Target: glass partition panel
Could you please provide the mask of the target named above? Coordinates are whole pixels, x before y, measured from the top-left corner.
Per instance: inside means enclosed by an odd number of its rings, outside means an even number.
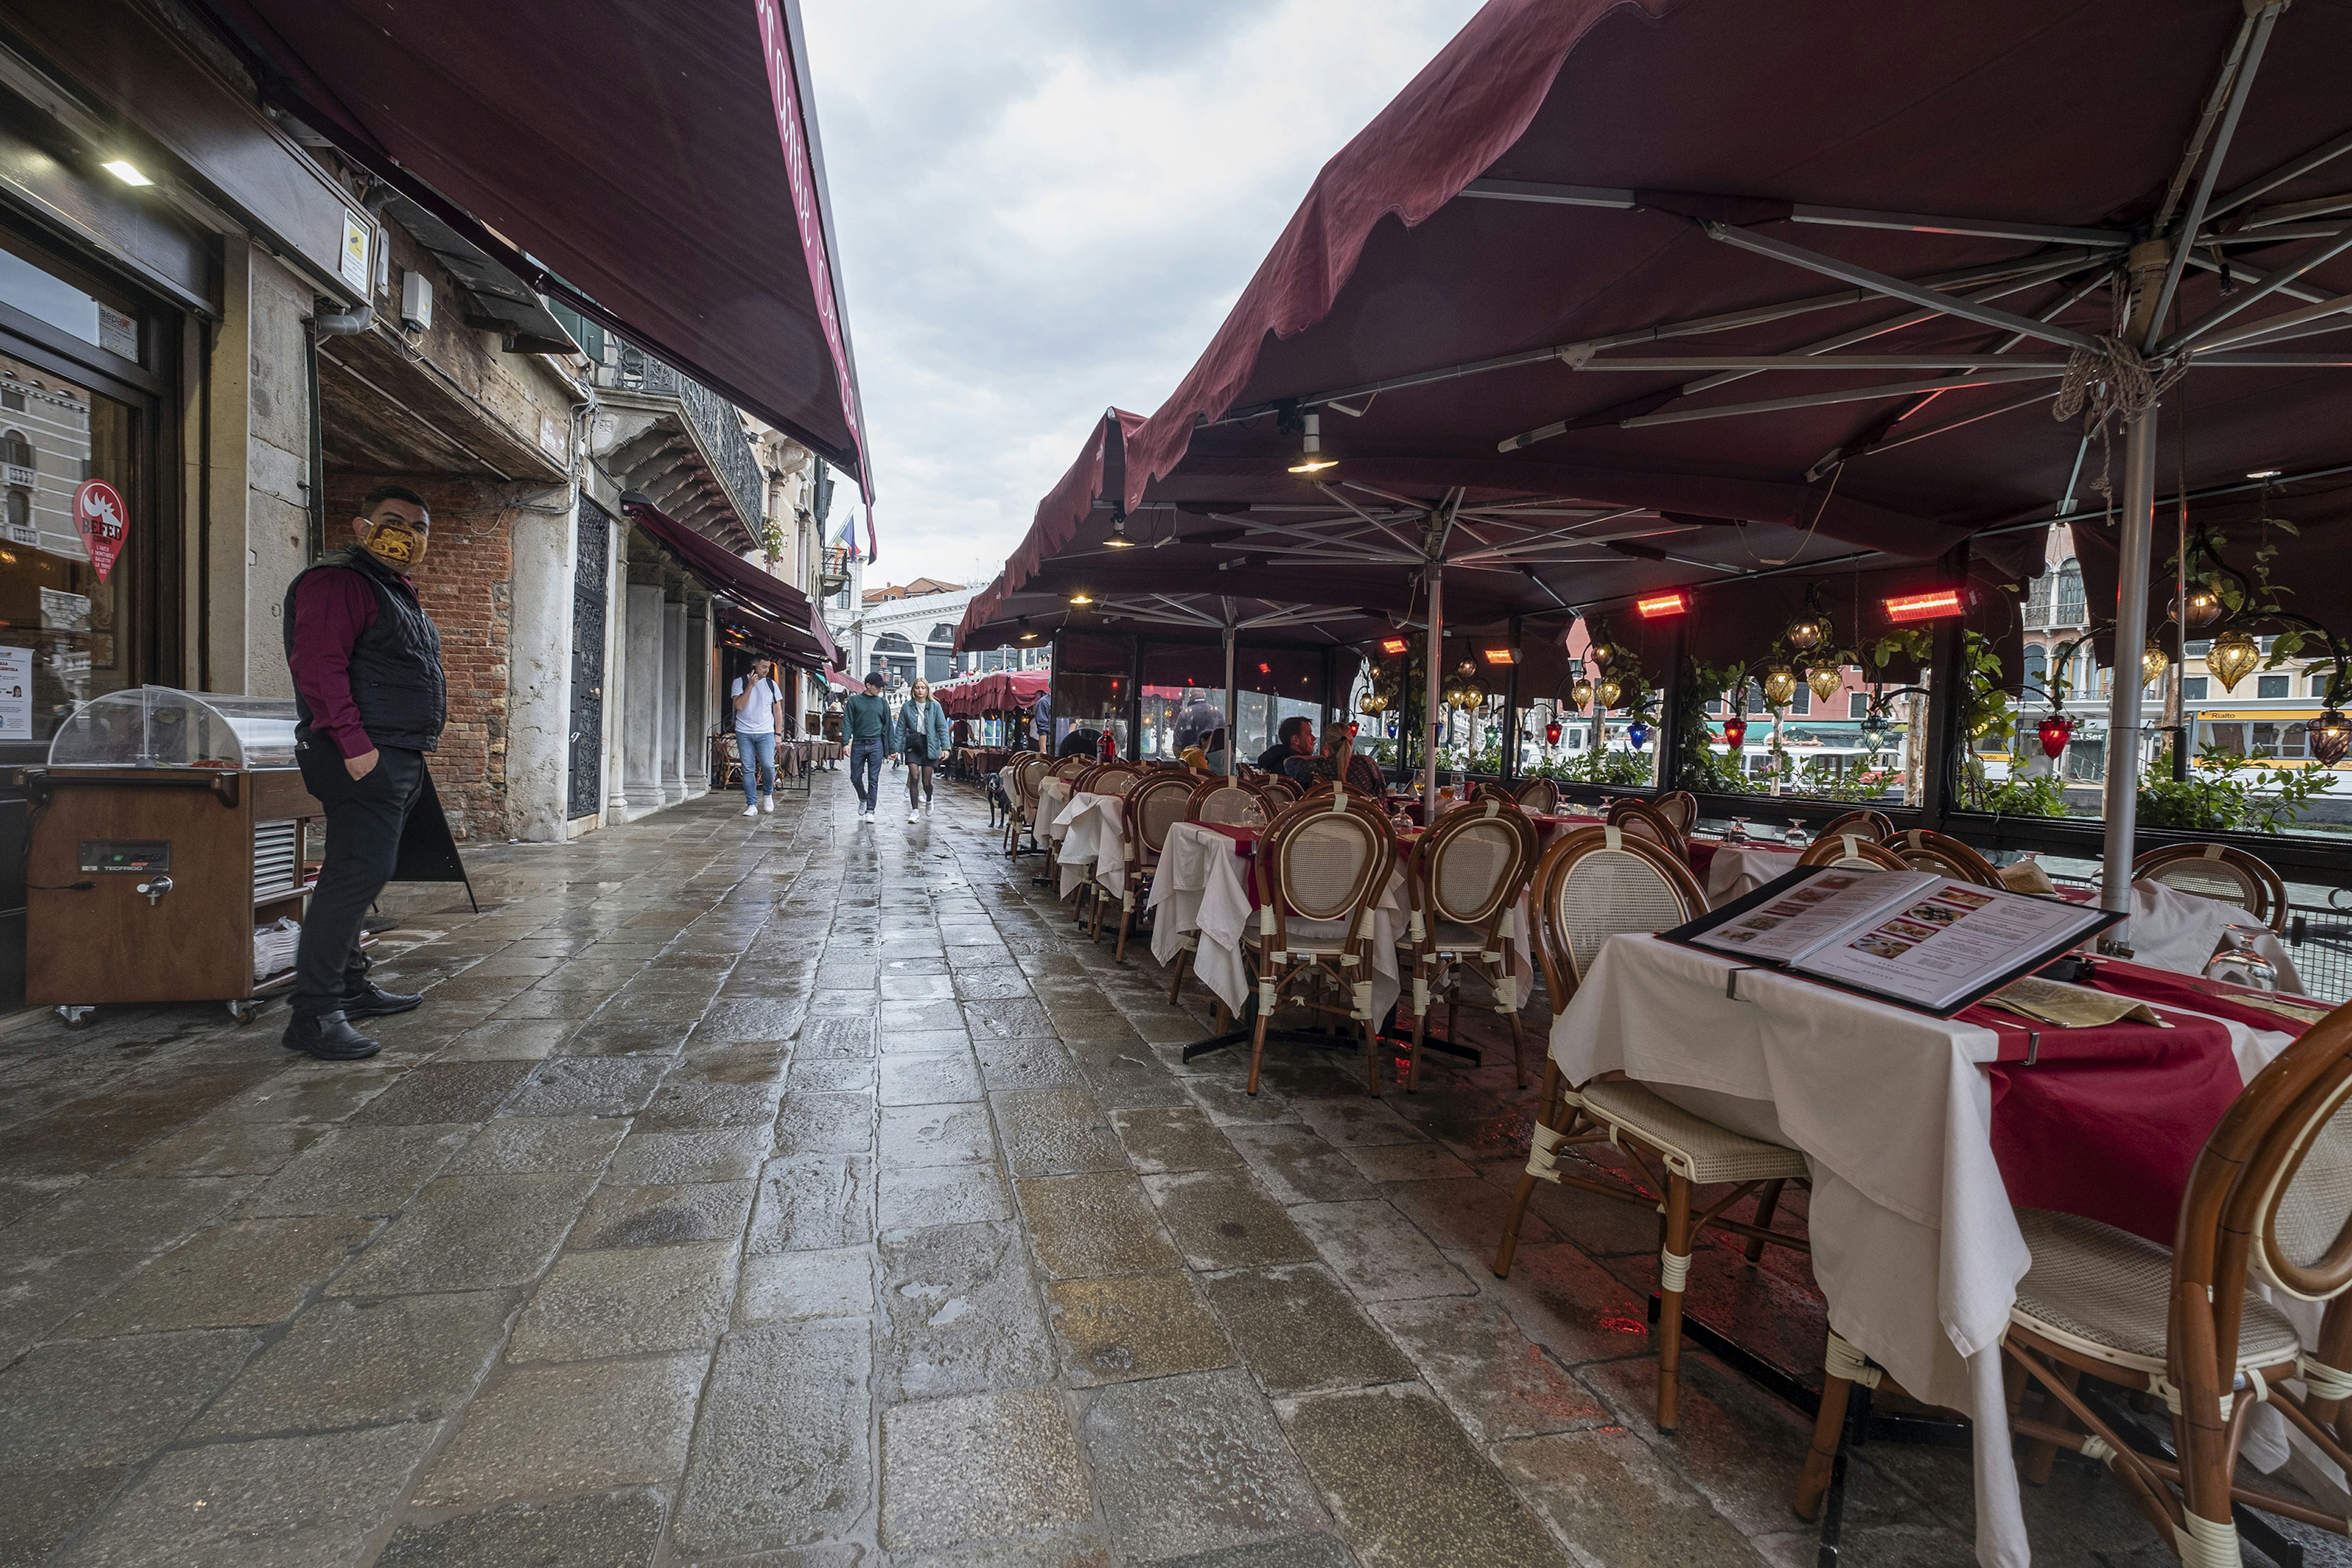
[[[1104,755],[1106,740],[1113,755],[1130,756],[1128,710],[1132,640],[1122,637],[1064,631],[1055,637],[1051,687],[1045,717],[1050,725],[1050,743],[1055,755]]]
[[[1223,646],[1150,642],[1145,645],[1141,706],[1142,722],[1138,755],[1146,760],[1176,760],[1187,747],[1206,743],[1223,725]]]

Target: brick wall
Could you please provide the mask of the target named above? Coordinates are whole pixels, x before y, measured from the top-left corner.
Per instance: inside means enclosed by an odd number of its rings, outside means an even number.
[[[441,640],[449,708],[448,723],[429,766],[455,837],[503,839],[509,836],[506,784],[510,661],[512,511],[499,485],[467,481],[436,481],[407,476],[330,473],[328,486],[331,548],[346,542],[361,498],[378,482],[402,484],[425,497],[432,517],[431,541],[425,563],[415,577],[421,603],[436,625]]]

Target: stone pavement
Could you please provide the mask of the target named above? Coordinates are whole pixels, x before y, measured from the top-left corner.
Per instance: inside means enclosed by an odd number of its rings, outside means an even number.
[[[1656,1236],[1638,1209],[1547,1189],[1507,1283],[1486,1269],[1528,1122],[1502,1047],[1479,1072],[1430,1068],[1420,1095],[1367,1099],[1355,1057],[1281,1048],[1253,1100],[1238,1050],[1183,1065],[1178,1047],[1207,1032],[1200,993],[1173,1008],[1147,953],[1120,967],[995,847],[975,791],[948,785],[934,821],[853,826],[845,778],[754,824],[717,796],[566,846],[475,848],[480,916],[410,889],[384,969],[427,1004],[377,1028],[383,1055],[356,1066],[293,1060],[276,1043],[282,1014],[238,1031],[215,1008],[118,1010],[75,1032],[40,1016],[0,1037],[0,1565],[686,1564],[1262,1568],[1808,1563],[1814,1545],[1785,1504],[1806,1436],[1796,1413],[1701,1354],[1690,1358],[1681,1435],[1655,1434],[1643,1310]],[[1972,1561],[1966,1455],[1874,1446],[1854,1463],[1846,1562],[1959,1565]],[[1694,1300],[1792,1368],[1817,1360],[1822,1322],[1800,1258],[1750,1270],[1719,1249],[1699,1256]],[[2069,1460],[2029,1501],[2042,1563],[2167,1562],[2111,1479]]]

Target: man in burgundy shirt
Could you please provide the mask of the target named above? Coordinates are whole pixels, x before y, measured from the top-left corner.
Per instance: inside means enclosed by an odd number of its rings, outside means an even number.
[[[363,918],[394,871],[408,816],[426,787],[425,754],[435,750],[447,714],[438,637],[407,575],[425,557],[430,531],[429,511],[415,491],[388,484],[369,491],[352,525],[355,543],[324,557],[297,578],[285,597],[284,635],[298,710],[298,758],[307,786],[326,809],[327,835],[323,866],[304,917],[286,1047],[323,1059],[348,1060],[373,1055],[379,1046],[354,1028],[351,1019],[404,1012],[419,1005],[421,996],[388,994],[370,982],[359,941]]]

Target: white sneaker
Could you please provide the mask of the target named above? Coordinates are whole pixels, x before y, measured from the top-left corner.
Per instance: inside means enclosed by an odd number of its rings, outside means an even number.
[[[741,814],[745,817],[756,817],[759,814],[757,807],[748,805]]]
[[[921,814],[919,808],[910,808],[907,817],[909,824],[917,822],[920,819]]]
[[[762,814],[772,815],[774,810],[773,798],[772,795],[763,796],[761,801],[759,808]]]

